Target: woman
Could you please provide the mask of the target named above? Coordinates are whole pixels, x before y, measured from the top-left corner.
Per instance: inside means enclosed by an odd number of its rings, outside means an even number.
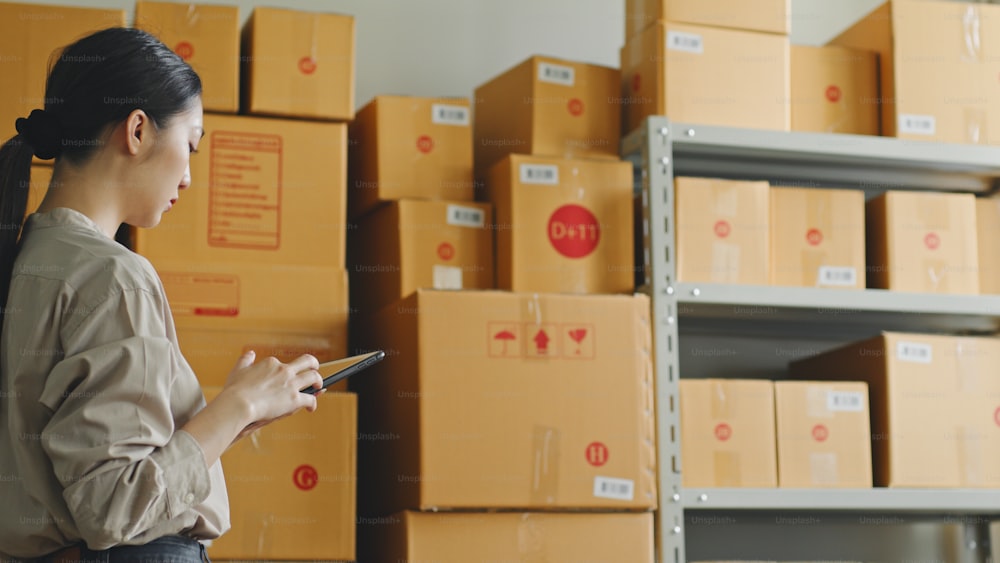
[[[121,223],[143,228],[155,227],[190,182],[189,158],[203,137],[200,80],[193,70],[156,39],[140,30],[117,28],[97,32],[67,47],[52,67],[46,85],[45,108],[16,121],[18,134],[0,149],[0,497],[0,556],[54,561],[71,559],[205,561],[201,540],[216,538],[229,528],[228,501],[219,458],[229,445],[252,430],[302,408],[316,409],[316,397],[298,391],[309,386],[322,387],[315,357],[305,355],[285,365],[272,358],[255,363],[252,351],[239,359],[220,394],[207,406],[194,373],[181,355],[162,285],[150,263],[112,240]],[[55,158],[53,178],[40,208],[23,223],[32,153],[42,159]]]

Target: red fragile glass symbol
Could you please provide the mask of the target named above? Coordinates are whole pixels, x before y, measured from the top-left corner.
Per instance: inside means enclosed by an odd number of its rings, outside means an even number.
[[[726,220],[721,220],[716,222],[713,228],[716,235],[720,238],[724,238],[728,237],[731,232],[731,226]]]
[[[584,106],[583,101],[577,98],[572,98],[568,103],[568,110],[571,115],[576,116],[581,116],[584,112]]]
[[[317,64],[316,60],[311,57],[307,56],[301,58],[298,63],[298,67],[300,71],[304,74],[309,75],[314,73],[317,68]]]
[[[433,140],[430,136],[426,135],[421,135],[417,140],[417,147],[419,151],[425,154],[429,153],[433,150],[434,144]]]
[[[724,423],[720,423],[715,427],[714,432],[717,439],[721,441],[726,441],[730,439],[732,435],[732,428],[728,424]]]
[[[830,85],[826,90],[826,98],[831,102],[837,103],[841,99],[842,95],[842,91],[838,86],[834,85]]]
[[[295,486],[301,490],[309,490],[314,488],[318,482],[318,473],[316,469],[310,465],[300,465],[293,471],[293,479]]]
[[[806,239],[809,244],[815,246],[819,245],[822,242],[823,238],[822,232],[818,229],[813,228],[809,230],[806,235]]]
[[[578,345],[575,354],[581,354],[581,350],[579,346],[587,334],[587,329],[583,328],[576,328],[578,329],[573,329],[568,332],[569,337]]]
[[[828,438],[829,434],[829,430],[823,424],[818,424],[812,428],[812,435],[815,440],[819,442],[823,442]]]
[[[176,54],[186,61],[190,60],[194,54],[194,47],[190,42],[184,41],[177,44],[174,50]]]
[[[589,464],[596,467],[601,466],[607,463],[609,456],[608,448],[602,442],[591,442],[586,449],[586,458]]]
[[[927,248],[931,250],[936,250],[940,245],[940,240],[939,236],[935,233],[929,233],[924,237],[924,242]]]

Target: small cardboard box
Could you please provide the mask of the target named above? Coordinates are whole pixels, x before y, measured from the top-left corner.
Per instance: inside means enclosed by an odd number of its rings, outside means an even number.
[[[836,46],[815,46],[791,45],[791,129],[795,131],[873,135],[879,135],[880,113],[878,82],[878,56],[875,52]]]
[[[715,27],[720,27],[785,35],[790,34],[790,24],[791,0],[626,0],[625,39],[631,38],[659,20],[664,20]]]
[[[1000,197],[976,198],[976,219],[980,293],[996,295],[1000,293]]]

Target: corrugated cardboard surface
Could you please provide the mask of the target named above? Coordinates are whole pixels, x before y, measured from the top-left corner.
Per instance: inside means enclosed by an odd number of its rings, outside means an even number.
[[[767,285],[769,276],[770,235],[769,230],[769,186],[767,182],[746,182],[718,179],[679,177],[675,180],[676,253],[677,275],[679,281]]]
[[[459,201],[472,201],[474,197],[472,162],[473,151],[471,110],[469,98],[439,98],[396,96],[378,96],[362,108],[350,126],[350,159],[349,204],[351,217],[360,217],[381,202],[406,198]]]
[[[352,378],[351,387],[359,393],[362,431],[392,438],[361,443],[362,508],[377,516],[403,509],[465,508],[556,509],[621,509],[644,510],[656,507],[653,398],[648,298],[641,296],[579,296],[499,292],[418,290],[414,295],[386,307],[362,329],[361,346],[383,348],[388,355],[364,378]]]
[[[977,242],[979,265],[979,276],[980,294],[1000,294],[1000,198],[976,198],[976,208]]]
[[[866,285],[865,258],[865,212],[864,193],[858,190],[840,190],[809,188],[771,187],[770,192],[770,281],[772,285],[863,289]]]
[[[404,199],[386,204],[360,220],[357,229],[350,231],[349,254],[351,286],[357,289],[351,293],[352,306],[357,314],[370,314],[387,304],[397,301],[419,288],[452,289],[490,289],[494,287],[492,207],[489,203],[415,200]]]
[[[788,131],[791,125],[789,67],[790,61],[788,36],[658,21],[639,34],[629,39],[620,52],[621,79],[620,100],[622,104],[624,133],[636,130],[649,115],[666,115],[676,122]]]
[[[681,455],[683,483],[685,487],[735,487],[768,488],[778,486],[775,437],[774,383],[766,380],[712,379],[682,379],[680,383]]]
[[[905,291],[960,294],[977,294],[979,290],[979,274],[975,198],[972,194],[891,191],[866,202],[866,215],[868,287]]]
[[[242,262],[260,264],[317,266],[346,269],[346,179],[347,157],[346,125],[339,124],[207,114],[204,119],[205,135],[199,147],[199,153],[191,158],[192,185],[180,192],[179,200],[155,229],[135,229],[135,249],[156,264],[162,260],[183,260],[193,263]]]
[[[240,441],[221,456],[230,503],[231,529],[208,548],[209,556],[216,560],[355,560],[356,487],[357,399],[354,394],[328,392],[318,398],[318,409],[312,413],[303,411],[265,426]],[[205,388],[206,397],[210,400],[218,394],[220,388]]]
[[[867,386],[864,382],[838,382],[776,381],[775,388],[778,468],[779,486],[785,488],[866,488],[872,486],[871,443]]]
[[[485,185],[496,214],[496,253],[497,288],[524,291],[579,293],[632,293],[634,286],[634,242],[632,194],[633,188],[632,165],[626,161],[567,159],[511,155],[490,169]]]
[[[235,113],[239,108],[240,20],[239,7],[184,3],[155,2],[138,0],[135,9],[135,26],[153,34],[184,59],[199,75],[203,85],[202,102],[204,110]]]
[[[355,21],[352,16],[256,6],[244,28],[242,40],[243,66],[242,110],[247,113],[348,121],[354,118],[355,58]]]
[[[791,45],[791,130],[796,131],[878,135],[880,120],[878,97],[878,56],[875,52],[836,46],[817,46]]]
[[[653,514],[602,513],[596,514],[521,513],[423,513],[407,511],[376,519],[368,527],[363,517],[359,525],[363,544],[359,546],[359,559],[371,563],[389,563],[427,561],[439,563],[467,563],[473,561],[560,561],[652,563],[654,559]]]
[[[668,20],[692,24],[774,33],[786,35],[790,33],[790,0],[626,0],[626,39],[637,34],[658,20]]]

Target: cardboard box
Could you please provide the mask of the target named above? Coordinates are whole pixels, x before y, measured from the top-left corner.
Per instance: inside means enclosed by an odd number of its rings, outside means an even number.
[[[680,386],[681,447],[682,478],[684,487],[737,487],[766,488],[777,487],[776,441],[775,432],[774,383],[766,380],[712,379],[681,379]]]
[[[239,7],[233,6],[164,2],[138,0],[135,6],[135,27],[151,32],[186,61],[200,76],[203,88],[202,97],[203,108],[207,111],[236,113],[239,108],[240,24]]]
[[[358,314],[374,314],[380,307],[397,301],[419,288],[452,289],[490,289],[494,287],[492,208],[488,203],[411,200],[399,200],[380,207],[360,221],[356,230],[352,230],[349,246],[351,286],[357,289],[351,293],[352,306]]]
[[[866,205],[867,258],[869,287],[903,291],[960,294],[975,294],[979,292],[979,277],[975,198],[972,194],[889,191],[868,201]]]
[[[242,71],[242,113],[350,121],[354,118],[355,58],[355,21],[352,16],[256,6],[244,27],[242,38],[242,53],[244,64]]]
[[[679,281],[767,285],[769,276],[769,183],[762,181],[749,182],[702,178],[678,177],[675,181],[676,274]]]
[[[816,356],[791,362],[790,371],[794,377],[827,380],[858,380],[867,382],[870,395],[874,476],[876,486],[901,487],[997,487],[1000,482],[1000,415],[1000,339],[893,333],[884,333],[866,341],[855,342]]]
[[[976,198],[976,211],[977,243],[979,267],[979,289],[981,294],[1000,294],[1000,197]]]
[[[655,436],[648,298],[644,296],[579,296],[512,292],[419,290],[402,301],[386,306],[361,331],[361,347],[385,349],[388,357],[349,384],[359,393],[362,432],[390,439],[360,442],[360,505],[372,516],[407,509],[423,510],[480,508],[525,510],[544,509],[647,510],[656,508]]]
[[[223,454],[222,461],[230,503],[231,529],[207,549],[212,560],[324,560],[351,561],[355,559],[357,456],[357,397],[352,393],[328,393],[318,397],[318,409],[312,413],[302,411],[261,428],[238,442]],[[205,388],[205,393],[209,401],[218,394],[220,388]]]
[[[347,356],[348,304],[348,288],[347,271],[331,268],[261,265],[246,263],[193,264],[187,261],[154,261],[170,304],[182,352],[204,386],[223,385],[240,354],[249,349],[255,350],[258,358],[274,355],[285,362],[305,353],[312,353],[322,362]]]
[[[466,98],[437,98],[394,96],[378,96],[361,109],[350,126],[350,191],[348,196],[351,217],[359,217],[383,201],[412,198],[458,201],[474,201],[472,158],[472,135],[470,101]]]
[[[864,193],[859,190],[843,190],[808,188],[772,187],[770,191],[770,280],[772,285],[864,289],[866,285],[865,263],[865,210]]]
[[[619,69],[546,57],[534,56],[476,88],[474,95],[474,160],[476,178],[480,179],[495,164],[511,153],[568,158],[618,158],[621,127],[621,108],[618,98]]]
[[[623,134],[637,129],[645,118],[652,115],[668,115],[674,122],[786,131],[790,130],[789,40],[787,36],[659,21],[628,41],[620,51],[621,71],[620,99],[623,109]]]
[[[867,488],[872,486],[871,440],[867,384],[861,382],[776,381],[775,388],[778,470],[779,488]]]
[[[627,561],[631,563],[652,563],[654,559],[653,515],[649,513],[636,514],[620,513],[583,514],[559,513],[424,513],[407,511],[376,519],[362,519],[359,525],[360,536],[367,537],[359,548],[359,560],[375,563],[431,561],[438,563],[467,563],[473,561]],[[364,528],[370,528],[370,533],[365,534]]]
[[[815,46],[791,45],[791,129],[795,131],[876,135],[880,133],[879,95],[878,84],[878,55],[874,52],[835,46]]]
[[[486,189],[495,210],[497,288],[518,291],[581,293],[632,293],[634,286],[634,246],[632,196],[633,188],[633,166],[627,161],[595,160],[576,160],[518,155],[510,155],[487,172]]]
[[[161,260],[183,260],[193,263],[235,262],[261,264],[318,266],[343,270],[346,266],[346,125],[208,114],[204,119],[205,136],[191,162],[192,183],[155,229],[135,229],[136,250],[156,263]]]
[[[1000,115],[990,94],[1000,69],[1000,47],[991,40],[1000,30],[1000,6],[973,4],[966,2],[892,0],[882,4],[830,42],[835,45],[875,51],[880,56],[881,128],[883,135],[909,139],[959,143],[982,144],[1000,142]]]
[[[20,117],[27,117],[33,109],[42,109],[45,105],[45,86],[50,60],[55,60],[56,51],[95,31],[111,27],[122,27],[126,25],[125,10],[79,8],[34,4],[0,3],[0,76],[4,76],[0,83],[0,138],[5,141],[16,135],[15,120]]]
[[[790,31],[790,0],[626,0],[625,39],[631,38],[659,20],[668,20],[683,23],[789,35]]]

